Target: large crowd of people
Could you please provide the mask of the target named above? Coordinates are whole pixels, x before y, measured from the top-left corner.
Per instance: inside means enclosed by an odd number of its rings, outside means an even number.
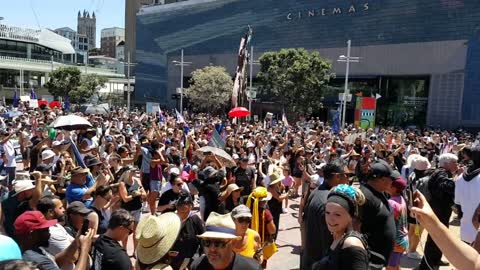
[[[480,219],[480,136],[462,130],[452,131],[424,129],[380,128],[364,130],[350,126],[335,133],[328,124],[315,119],[298,118],[293,125],[273,120],[258,122],[218,117],[207,114],[128,111],[120,108],[101,115],[87,115],[65,112],[60,108],[23,109],[13,117],[0,118],[1,192],[0,269],[80,270],[207,269],[266,269],[278,250],[276,243],[283,214],[295,215],[300,225],[300,269],[399,269],[404,256],[416,261],[419,269],[434,269],[451,263],[459,269],[480,269],[478,230]],[[72,123],[59,126],[56,120],[62,115],[78,114],[90,124],[83,126]],[[448,227],[453,217],[460,219],[460,240],[450,233]],[[420,246],[422,231],[429,234],[425,244]],[[297,200],[299,207],[289,208],[289,200]],[[444,254],[449,262],[441,260]]]

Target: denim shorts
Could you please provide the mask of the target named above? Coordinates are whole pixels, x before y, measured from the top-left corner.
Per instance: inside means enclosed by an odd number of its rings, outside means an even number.
[[[151,193],[152,192],[160,192],[162,185],[162,181],[158,180],[152,180],[154,179],[150,180],[149,185]]]

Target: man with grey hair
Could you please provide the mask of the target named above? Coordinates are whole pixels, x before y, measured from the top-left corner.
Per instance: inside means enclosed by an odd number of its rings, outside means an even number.
[[[432,209],[442,223],[448,227],[454,201],[455,187],[455,183],[453,179],[459,171],[458,162],[458,158],[455,154],[447,153],[439,156],[438,161],[438,167],[432,174],[428,182],[428,188],[432,197],[428,201],[432,208]],[[424,256],[418,269],[436,269],[436,267],[448,265],[448,263],[441,261],[442,253],[430,236],[428,236],[424,252]]]

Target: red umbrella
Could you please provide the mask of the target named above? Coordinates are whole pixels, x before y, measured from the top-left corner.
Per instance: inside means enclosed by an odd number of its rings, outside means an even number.
[[[43,105],[46,105],[44,106],[48,105],[48,102],[46,100],[38,100],[38,105],[39,107]]]
[[[58,101],[51,101],[49,105],[50,108],[53,109],[55,107],[61,108],[61,103]]]
[[[250,113],[246,108],[242,107],[235,107],[228,113],[229,117],[245,117],[250,115]]]

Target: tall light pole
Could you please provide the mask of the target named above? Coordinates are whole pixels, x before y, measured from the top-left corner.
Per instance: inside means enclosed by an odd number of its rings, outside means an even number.
[[[184,51],[182,48],[181,53],[181,58],[180,62],[175,60],[173,61],[172,61],[176,66],[180,66],[180,108],[180,112],[183,116],[183,84],[184,70],[184,66],[188,66],[192,64],[192,62],[185,62],[184,59]]]
[[[127,68],[127,113],[131,112],[130,111],[131,95],[130,75],[130,70],[131,66],[135,65],[135,63],[131,63],[130,60],[130,51],[128,51],[127,54],[127,64],[126,62]]]
[[[359,57],[352,57],[351,54],[351,40],[347,40],[347,56],[343,55],[339,56],[338,62],[346,62],[346,66],[345,83],[343,97],[341,104],[342,104],[342,121],[341,125],[343,129],[345,126],[346,104],[347,106],[347,97],[349,93],[348,84],[350,67],[350,63],[358,63],[360,59]]]
[[[256,92],[254,91],[253,84],[253,65],[259,65],[259,62],[254,60],[253,55],[254,48],[252,45],[251,48],[250,54],[248,59],[250,64],[249,77],[250,82],[249,83],[249,89],[247,97],[249,102],[249,108],[248,108],[251,114],[251,110],[252,102],[256,97]],[[250,121],[251,117],[251,116],[252,115],[248,116],[248,120]]]

